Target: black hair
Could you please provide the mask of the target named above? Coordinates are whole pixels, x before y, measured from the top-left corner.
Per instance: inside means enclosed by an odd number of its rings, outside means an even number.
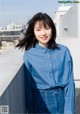
[[[35,44],[39,42],[38,41],[35,37],[34,32],[34,27],[36,22],[38,21],[42,21],[44,25],[45,28],[46,24],[52,29],[52,36],[48,43],[48,48],[55,49],[57,46],[55,41],[56,37],[56,30],[55,25],[53,21],[50,16],[45,13],[40,13],[42,12],[35,14],[29,21],[28,20],[27,27],[24,38],[20,40],[18,44],[15,46],[21,48],[25,48],[25,50],[27,50],[31,48],[31,47],[35,47]]]

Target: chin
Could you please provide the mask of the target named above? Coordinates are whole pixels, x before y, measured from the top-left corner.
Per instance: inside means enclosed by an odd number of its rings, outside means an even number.
[[[43,44],[47,44],[49,42],[40,42]]]
[[[47,40],[45,40],[40,42],[44,43],[48,43],[50,41]]]

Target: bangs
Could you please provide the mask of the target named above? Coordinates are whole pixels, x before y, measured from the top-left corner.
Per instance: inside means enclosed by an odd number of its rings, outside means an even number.
[[[34,26],[36,22],[41,22],[44,26],[45,28],[47,26],[51,28],[51,21],[49,17],[45,14],[43,15],[39,15],[35,18],[34,22]]]
[[[40,21],[39,19],[40,23],[41,21],[44,26],[44,27],[48,27],[47,26],[51,28],[51,26],[49,20],[45,19],[41,19]]]
[[[51,26],[48,20],[44,19],[45,20],[41,20],[41,21],[44,26],[44,27],[48,27],[47,26],[51,28]]]

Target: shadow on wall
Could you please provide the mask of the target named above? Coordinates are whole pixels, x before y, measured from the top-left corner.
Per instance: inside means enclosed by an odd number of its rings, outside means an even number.
[[[24,67],[24,63],[19,70],[16,75],[7,88],[2,95],[0,99],[0,105],[3,106],[1,105],[6,106],[4,105],[9,106],[9,114],[25,114],[26,112],[26,104],[25,89],[25,82]]]
[[[76,114],[80,114],[80,88],[76,88]]]

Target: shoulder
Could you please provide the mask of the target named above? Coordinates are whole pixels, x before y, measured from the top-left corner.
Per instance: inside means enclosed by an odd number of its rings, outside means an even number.
[[[34,48],[30,48],[30,49],[25,51],[23,57],[24,62],[25,60],[29,60],[29,57],[33,54],[35,53],[35,49]]]
[[[62,53],[66,54],[65,55],[65,57],[69,58],[68,59],[72,58],[70,50],[67,46],[61,44],[57,44],[57,46],[61,52]]]
[[[29,48],[31,49],[25,51],[24,54],[25,56],[29,56],[27,55],[34,53],[36,51],[35,48],[31,47],[33,48]]]
[[[68,47],[64,45],[60,44],[57,44],[58,49],[64,52],[66,52],[70,54],[70,51]]]
[[[60,44],[57,43],[57,46],[59,49],[60,50],[66,51],[69,50],[67,46]]]

